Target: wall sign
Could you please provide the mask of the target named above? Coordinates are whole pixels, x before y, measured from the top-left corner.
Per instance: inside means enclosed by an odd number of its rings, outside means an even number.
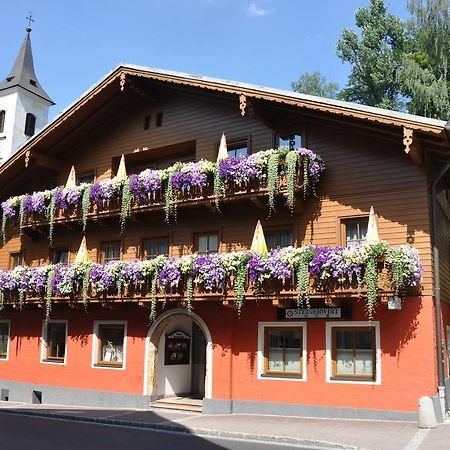
[[[165,336],[165,358],[164,365],[175,365],[190,364],[190,337],[181,331],[176,331],[171,334]]]
[[[322,308],[309,308],[287,309],[280,309],[282,319],[321,319],[328,318],[339,319],[343,317],[342,312],[342,308],[331,308],[326,307]]]

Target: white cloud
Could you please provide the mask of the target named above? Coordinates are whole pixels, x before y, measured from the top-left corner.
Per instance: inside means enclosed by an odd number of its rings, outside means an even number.
[[[265,9],[257,5],[256,2],[251,2],[247,8],[247,13],[249,16],[256,17],[260,17],[268,15],[271,12],[267,9]]]

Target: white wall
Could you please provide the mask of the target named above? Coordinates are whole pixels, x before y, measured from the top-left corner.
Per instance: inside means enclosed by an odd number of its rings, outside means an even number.
[[[158,348],[158,365],[157,396],[168,396],[190,392],[191,388],[192,340],[192,319],[186,316],[181,316],[166,327],[161,336]],[[190,363],[183,365],[164,365],[165,349],[165,336],[178,330],[182,331],[186,334],[191,337]]]
[[[0,110],[6,110],[4,133],[0,134],[0,156],[2,159],[1,163],[3,163],[22,146],[30,138],[24,134],[25,127],[26,113],[33,113],[36,117],[36,123],[35,134],[42,130],[48,122],[48,113],[50,105],[48,102],[33,94],[19,87],[15,87],[7,90],[6,95],[0,97]]]

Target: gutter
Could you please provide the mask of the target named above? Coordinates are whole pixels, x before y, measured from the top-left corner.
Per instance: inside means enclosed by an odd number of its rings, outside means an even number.
[[[436,329],[437,356],[438,380],[438,390],[442,411],[444,417],[447,407],[446,397],[445,378],[444,345],[442,333],[442,326],[440,284],[440,264],[437,231],[437,218],[436,191],[437,185],[442,178],[450,168],[450,158],[441,169],[431,184],[431,207],[432,213],[431,234],[433,250],[434,293]],[[444,128],[447,138],[450,144],[450,120]]]

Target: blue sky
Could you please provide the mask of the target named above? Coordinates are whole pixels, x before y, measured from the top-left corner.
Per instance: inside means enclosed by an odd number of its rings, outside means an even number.
[[[2,3],[2,25],[0,29],[0,79],[9,73],[24,37],[27,13],[32,10],[34,18],[32,42],[36,71],[39,81],[57,104],[51,109],[50,118],[54,117],[109,71],[122,62],[248,82],[286,89],[302,72],[319,70],[329,79],[344,85],[349,71],[348,65],[342,64],[335,54],[336,41],[344,27],[354,27],[354,12],[358,7],[367,5],[369,0],[130,0],[79,0],[72,2],[57,0],[16,0]],[[391,12],[403,18],[407,17],[406,0],[391,0],[386,2]]]

